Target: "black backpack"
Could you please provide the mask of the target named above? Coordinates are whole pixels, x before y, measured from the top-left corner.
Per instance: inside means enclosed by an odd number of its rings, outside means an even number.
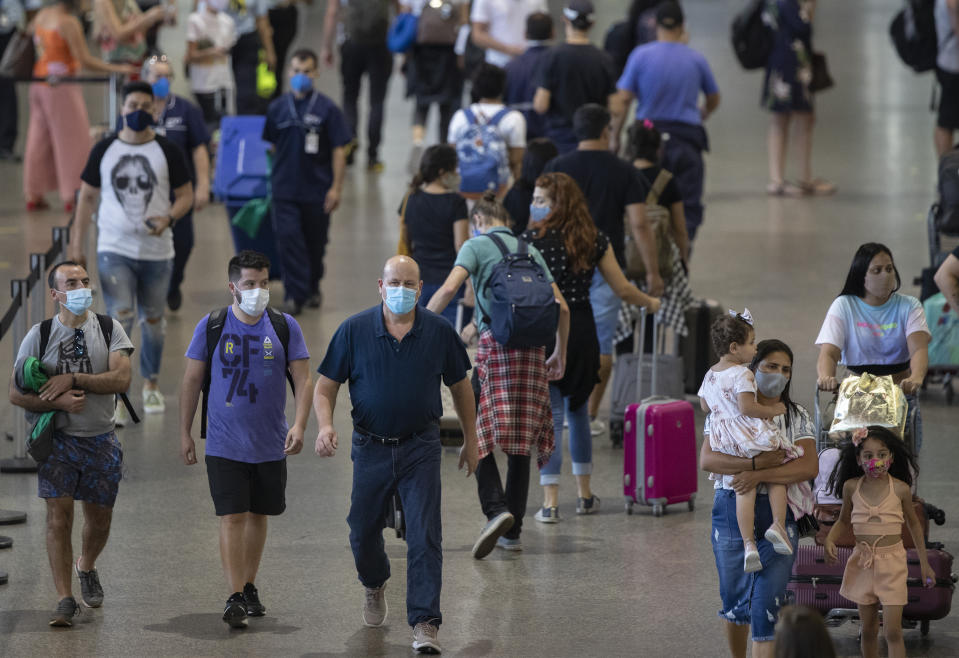
[[[388,0],[350,0],[340,11],[346,10],[345,23],[347,37],[352,43],[367,45],[386,45],[386,40],[390,25],[390,4]]]
[[[113,319],[110,315],[96,314],[104,340],[106,344],[108,352],[112,343]],[[48,345],[50,336],[52,329],[52,318],[44,319],[40,324],[40,337],[39,352],[41,361]],[[128,411],[134,423],[139,423],[140,419],[136,413],[126,393],[120,393],[118,396]]]
[[[491,307],[483,313],[496,341],[505,347],[514,348],[540,347],[550,344],[557,330],[559,310],[551,284],[547,279],[545,271],[529,253],[527,243],[517,237],[517,250],[511,253],[501,238],[494,233],[485,233],[486,237],[492,239],[502,254],[502,260],[493,266],[492,271],[483,289],[484,294],[489,291]],[[477,305],[481,304],[477,295]]]
[[[934,14],[935,0],[907,0],[905,8],[896,15],[890,25],[889,32],[900,59],[917,73],[928,71],[935,68],[938,51],[938,39],[936,31]]]
[[[737,58],[744,69],[749,70],[765,68],[772,49],[774,36],[771,28],[763,21],[763,15],[765,10],[766,0],[750,0],[745,8],[736,15],[731,26],[731,39],[733,48]]]
[[[201,432],[200,437],[206,439],[208,400],[211,383],[212,359],[220,340],[224,328],[229,307],[223,307],[210,312],[206,328],[206,369],[202,389]],[[288,347],[290,335],[289,327],[284,314],[268,306],[266,312],[274,330],[283,348],[286,361],[286,377],[295,395],[294,381],[288,367]]]

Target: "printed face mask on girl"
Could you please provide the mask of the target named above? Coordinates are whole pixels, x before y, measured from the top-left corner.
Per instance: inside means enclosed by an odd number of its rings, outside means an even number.
[[[239,309],[248,316],[258,316],[265,310],[269,303],[269,289],[257,288],[256,289],[244,290],[240,291]]]
[[[890,460],[874,458],[863,464],[862,465],[864,471],[870,478],[879,478],[888,472],[890,465]]]
[[[394,314],[403,315],[410,312],[414,307],[416,303],[417,290],[406,288],[402,286],[383,286],[386,293],[385,302],[387,306]]]

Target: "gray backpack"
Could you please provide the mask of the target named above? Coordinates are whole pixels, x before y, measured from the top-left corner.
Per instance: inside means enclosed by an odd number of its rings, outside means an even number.
[[[354,43],[367,44],[381,44],[385,46],[390,20],[390,5],[389,0],[348,0],[346,7],[345,25],[347,38]]]

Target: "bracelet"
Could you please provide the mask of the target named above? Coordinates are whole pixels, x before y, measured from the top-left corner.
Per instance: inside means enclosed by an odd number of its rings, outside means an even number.
[[[752,470],[755,471],[756,469],[755,460],[755,456],[753,456],[752,459]]]

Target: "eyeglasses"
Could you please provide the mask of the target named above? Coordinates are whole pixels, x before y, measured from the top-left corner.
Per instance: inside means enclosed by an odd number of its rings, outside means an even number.
[[[74,357],[79,358],[85,356],[86,345],[85,344],[84,333],[82,329],[75,329],[73,338],[74,344]]]

